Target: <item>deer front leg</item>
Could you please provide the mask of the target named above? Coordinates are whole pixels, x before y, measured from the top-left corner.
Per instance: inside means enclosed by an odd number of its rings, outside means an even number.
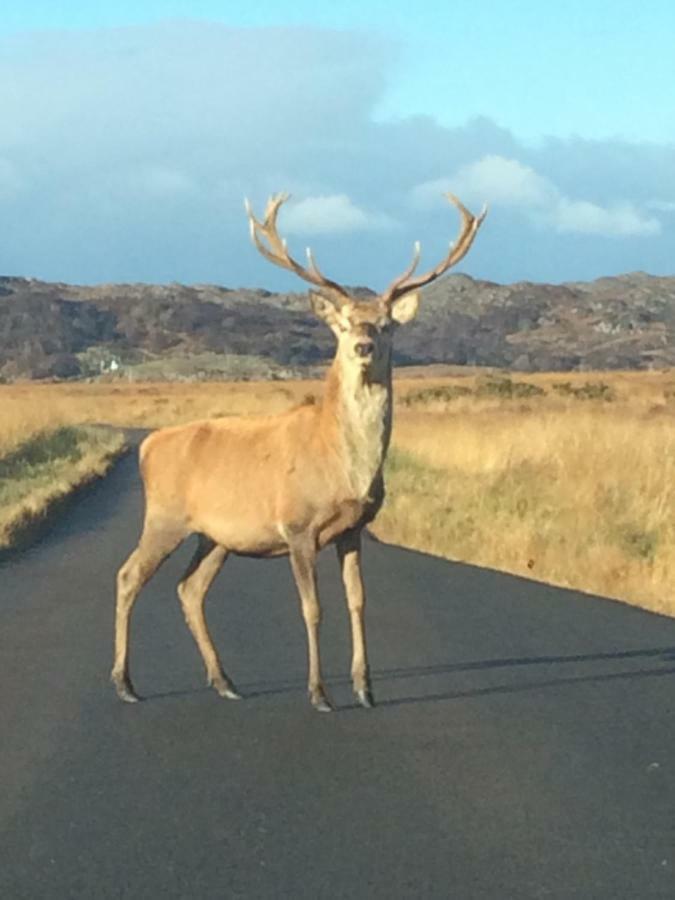
[[[301,603],[303,617],[307,632],[309,664],[308,691],[310,702],[318,712],[332,712],[332,707],[326,696],[322,681],[319,648],[319,633],[321,613],[317,591],[315,566],[316,558],[316,548],[305,539],[290,547],[290,560]]]
[[[337,542],[338,557],[341,565],[342,575],[350,617],[353,649],[351,674],[353,682],[353,689],[359,703],[366,709],[374,706],[368,665],[364,618],[365,596],[360,564],[361,546],[361,530],[342,535]]]

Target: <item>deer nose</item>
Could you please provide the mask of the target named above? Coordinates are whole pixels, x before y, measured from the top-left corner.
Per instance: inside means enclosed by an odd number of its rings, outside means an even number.
[[[355,345],[355,351],[357,355],[364,358],[373,354],[374,350],[374,345],[372,341],[361,341]]]

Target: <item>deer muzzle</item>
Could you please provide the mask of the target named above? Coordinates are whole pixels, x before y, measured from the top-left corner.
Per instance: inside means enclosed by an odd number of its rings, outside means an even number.
[[[374,352],[374,343],[371,341],[359,341],[355,346],[355,351],[358,356],[362,358],[367,358],[372,356]]]

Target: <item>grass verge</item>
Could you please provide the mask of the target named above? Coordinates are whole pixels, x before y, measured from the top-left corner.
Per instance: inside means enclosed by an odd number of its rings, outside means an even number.
[[[372,529],[383,540],[446,557],[622,600],[669,615],[675,615],[675,598],[671,590],[675,577],[675,417],[637,413],[601,405],[578,404],[567,408],[483,409],[458,414],[400,411],[395,427],[394,442],[386,467],[387,500]]]
[[[40,521],[44,519],[53,506],[75,490],[104,475],[118,456],[124,451],[123,433],[105,428],[90,426],[80,427],[63,426],[33,433],[22,442],[14,444],[0,456],[0,549],[6,549],[15,544]]]

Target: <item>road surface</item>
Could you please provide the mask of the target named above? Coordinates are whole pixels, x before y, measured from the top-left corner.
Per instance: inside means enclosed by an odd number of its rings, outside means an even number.
[[[34,547],[0,563],[0,898],[18,898],[494,898],[673,899],[675,889],[675,622],[607,601],[368,542],[365,547],[370,649],[377,709],[355,709],[350,694],[348,625],[333,550],[323,553],[320,570],[325,617],[322,638],[327,683],[339,710],[334,715],[316,715],[305,700],[305,634],[287,562],[230,559],[211,590],[206,611],[226,668],[247,698],[241,703],[222,700],[204,686],[201,662],[180,614],[174,587],[192,549],[186,545],[166,563],[138,600],[132,631],[132,674],[146,702],[133,706],[118,702],[110,685],[114,574],[137,538],[142,504],[134,457],[128,457],[105,480],[84,494]]]

